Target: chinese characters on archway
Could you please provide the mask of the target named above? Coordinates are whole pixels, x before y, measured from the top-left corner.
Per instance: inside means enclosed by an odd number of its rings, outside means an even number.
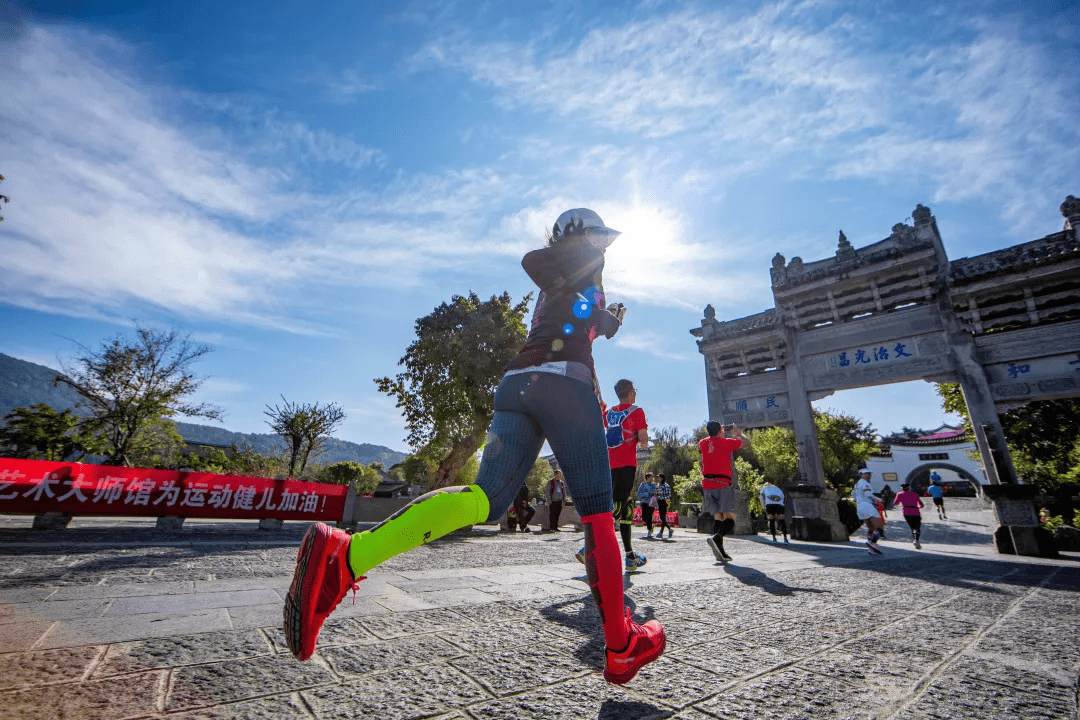
[[[881,345],[844,351],[840,352],[835,358],[835,365],[841,368],[846,368],[888,362],[913,357],[913,353],[909,349],[909,343],[901,342],[897,342],[887,345]]]
[[[0,512],[26,513],[57,512],[80,514],[211,517],[306,519],[340,519],[347,491],[346,487],[285,480],[90,465],[0,458]]]
[[[771,395],[757,401],[759,407],[764,407],[765,409],[782,407],[779,402],[777,396]],[[739,400],[735,402],[735,410],[746,412],[749,408],[747,400]]]

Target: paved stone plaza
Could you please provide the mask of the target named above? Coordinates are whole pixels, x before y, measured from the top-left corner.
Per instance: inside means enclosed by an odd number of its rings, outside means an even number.
[[[657,616],[667,629],[667,652],[623,688],[602,680],[602,635],[580,566],[573,558],[581,533],[510,535],[485,527],[455,534],[386,563],[361,584],[357,603],[347,599],[326,624],[314,659],[298,664],[287,652],[280,627],[282,602],[304,525],[289,522],[281,532],[258,532],[251,523],[189,522],[181,533],[158,534],[151,521],[77,520],[64,532],[31,532],[28,518],[3,517],[0,528],[0,715],[6,718],[442,718],[875,718],[1076,718],[1080,643],[1080,555],[1053,561],[999,556],[988,543],[986,510],[973,500],[951,506],[949,524],[926,517],[923,551],[911,549],[905,526],[891,518],[884,557],[871,557],[859,543],[774,545],[766,536],[730,539],[731,565],[715,565],[701,535],[678,529],[673,542],[634,541],[650,558],[644,571],[627,576],[627,599],[639,621]]]

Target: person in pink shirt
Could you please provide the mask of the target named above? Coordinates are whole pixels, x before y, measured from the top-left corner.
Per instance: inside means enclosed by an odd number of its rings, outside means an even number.
[[[894,498],[894,504],[902,506],[903,516],[911,529],[915,549],[921,549],[920,539],[921,525],[921,509],[924,505],[918,494],[910,490],[910,484],[904,483],[901,487],[901,492]]]

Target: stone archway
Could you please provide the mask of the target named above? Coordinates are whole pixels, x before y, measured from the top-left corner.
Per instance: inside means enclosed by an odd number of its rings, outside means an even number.
[[[1031,401],[1080,396],[1080,201],[1070,195],[1060,207],[1066,221],[1063,230],[1040,239],[969,258],[950,261],[931,210],[919,204],[912,213],[913,225],[896,224],[888,238],[856,250],[841,231],[835,257],[809,262],[776,254],[770,271],[775,308],[736,320],[719,321],[713,306],[706,306],[701,326],[691,329],[705,362],[710,420],[751,428],[778,425],[792,427],[798,449],[799,484],[789,490],[794,517],[806,520],[796,524],[819,539],[845,540],[847,535],[836,510],[837,495],[826,487],[811,403],[840,390],[913,380],[960,384],[989,484],[982,490],[994,500],[1003,526],[1009,526],[1011,553],[1040,555],[1032,488],[1019,484],[997,413]]]
[[[973,484],[977,489],[981,487],[980,481],[967,470],[959,466],[941,460],[919,464],[910,471],[902,482],[909,483],[913,491],[922,492],[929,484],[929,473],[934,469],[947,469],[954,472],[963,479]],[[915,481],[922,481],[925,477],[925,482],[920,483]]]

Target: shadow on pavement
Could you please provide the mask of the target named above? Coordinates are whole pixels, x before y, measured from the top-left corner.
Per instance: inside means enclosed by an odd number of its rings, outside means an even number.
[[[598,720],[648,720],[671,717],[673,711],[662,709],[650,704],[639,701],[623,701],[610,699],[604,701],[597,716]]]
[[[806,588],[790,586],[770,577],[763,572],[750,567],[724,564],[723,568],[726,573],[746,585],[757,587],[772,595],[783,596],[793,596],[796,592],[817,593],[824,593],[829,591],[816,588]]]

